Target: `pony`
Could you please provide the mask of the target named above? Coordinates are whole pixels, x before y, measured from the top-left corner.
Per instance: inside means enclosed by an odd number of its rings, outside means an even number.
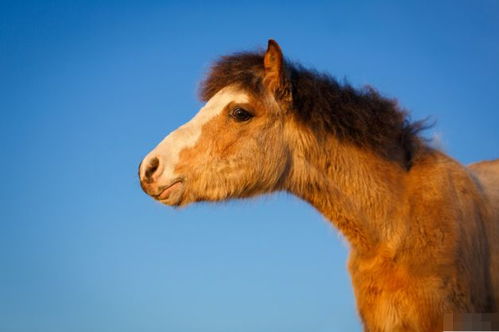
[[[429,144],[421,135],[426,123],[409,121],[408,113],[395,101],[382,96],[373,87],[356,88],[329,75],[305,68],[284,58],[281,48],[274,40],[269,40],[266,51],[237,53],[221,57],[211,68],[200,89],[201,100],[207,102],[192,119],[171,133],[145,156],[139,167],[140,184],[145,192],[156,200],[170,206],[182,206],[201,201],[216,201],[248,197],[278,191],[287,191],[308,202],[330,221],[348,241],[350,249],[348,264],[358,311],[366,331],[442,331],[446,319],[466,314],[494,313],[499,303],[499,160],[479,162],[466,167]]]

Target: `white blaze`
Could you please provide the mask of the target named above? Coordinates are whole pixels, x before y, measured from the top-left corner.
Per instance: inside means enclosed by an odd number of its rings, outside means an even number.
[[[250,100],[247,95],[231,87],[227,87],[222,89],[211,98],[190,121],[176,129],[163,139],[144,159],[141,171],[142,177],[151,159],[157,157],[160,161],[160,167],[157,171],[162,173],[158,182],[165,185],[176,178],[179,175],[173,173],[178,162],[181,151],[188,148],[194,147],[197,143],[201,135],[202,127],[213,118],[221,113],[228,104],[232,102],[241,103],[246,103]]]

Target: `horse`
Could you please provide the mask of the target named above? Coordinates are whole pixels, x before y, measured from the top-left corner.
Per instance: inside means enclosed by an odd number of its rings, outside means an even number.
[[[348,241],[350,249],[348,264],[359,314],[366,331],[442,331],[446,319],[466,314],[495,313],[499,303],[499,160],[481,162],[464,166],[427,142],[420,132],[426,128],[425,122],[411,122],[407,111],[394,100],[384,97],[372,87],[355,88],[327,74],[308,69],[285,58],[277,42],[269,39],[266,51],[241,52],[221,57],[212,66],[200,87],[201,100],[207,102],[191,120],[169,134],[144,158],[139,167],[140,184],[145,192],[161,203],[176,207],[200,201],[219,201],[281,191],[289,192],[309,203],[330,221]]]

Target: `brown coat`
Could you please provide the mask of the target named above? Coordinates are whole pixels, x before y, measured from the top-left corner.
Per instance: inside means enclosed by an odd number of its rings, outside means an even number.
[[[157,200],[169,205],[180,206],[199,201],[214,201],[246,197],[279,190],[291,192],[314,206],[345,236],[351,247],[349,266],[358,308],[366,331],[442,331],[446,314],[495,313],[499,301],[499,161],[482,162],[466,167],[439,151],[427,146],[417,133],[425,127],[423,122],[411,122],[395,101],[384,98],[371,88],[359,90],[338,82],[329,76],[305,69],[284,59],[278,44],[271,40],[266,53],[241,53],[223,58],[215,64],[202,86],[201,95],[208,103],[192,121],[175,131],[147,155],[139,170],[142,188]]]

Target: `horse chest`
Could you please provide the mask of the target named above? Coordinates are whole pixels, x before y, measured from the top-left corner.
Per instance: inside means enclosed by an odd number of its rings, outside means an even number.
[[[379,255],[366,260],[355,257],[351,257],[349,264],[358,309],[367,331],[436,331],[441,328],[441,321],[439,316],[435,314],[441,305],[432,292],[438,287],[439,280],[427,277],[423,278],[412,275],[406,266],[397,263],[385,255]]]

